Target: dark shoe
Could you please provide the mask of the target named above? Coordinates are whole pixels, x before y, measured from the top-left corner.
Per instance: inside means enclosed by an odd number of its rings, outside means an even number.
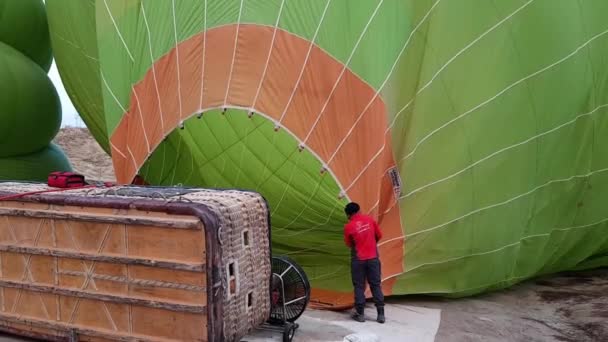
[[[378,308],[377,311],[378,311],[377,318],[377,322],[382,324],[386,323],[385,322],[384,308]]]
[[[351,317],[353,319],[358,322],[362,322],[361,323],[365,322],[365,319],[363,314],[361,314],[354,312]]]

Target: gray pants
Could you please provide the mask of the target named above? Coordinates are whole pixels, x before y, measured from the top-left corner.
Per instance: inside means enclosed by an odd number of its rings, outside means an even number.
[[[361,261],[354,258],[351,261],[351,275],[354,288],[355,298],[355,306],[358,313],[363,313],[366,300],[365,296],[366,280],[370,287],[376,307],[384,307],[384,298],[381,287],[381,263],[378,258]]]

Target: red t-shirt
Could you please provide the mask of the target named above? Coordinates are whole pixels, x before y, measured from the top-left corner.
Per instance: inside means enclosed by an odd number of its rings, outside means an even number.
[[[344,229],[344,240],[347,246],[354,249],[358,260],[369,260],[377,257],[377,242],[382,238],[382,234],[376,221],[369,216],[361,214],[355,214],[345,226]]]

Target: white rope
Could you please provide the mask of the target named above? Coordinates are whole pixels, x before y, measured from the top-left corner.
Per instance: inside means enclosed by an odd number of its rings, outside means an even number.
[[[379,205],[380,199],[378,198],[372,207],[369,211],[369,213],[373,212]],[[388,171],[394,167],[395,166],[391,166],[385,170],[381,174],[380,180],[381,179],[387,175]],[[391,210],[394,205],[390,207],[382,214],[378,216],[381,216],[388,213]],[[396,200],[395,205],[397,202]]]
[[[298,220],[302,215],[310,206],[311,200],[312,202],[313,197],[315,197],[321,185],[325,178],[325,174],[324,174],[319,177],[319,180],[316,185],[308,199],[306,201],[301,210],[288,224],[281,228],[275,228],[272,232],[277,232],[288,228]]]
[[[385,240],[381,242],[378,243],[378,247],[382,246],[383,245],[389,244],[395,241],[401,240],[405,239],[404,238],[403,234],[402,236],[397,237],[389,239],[390,240]]]
[[[566,61],[577,54],[592,42],[608,33],[608,29],[596,35],[584,43],[569,54],[553,63],[513,83],[496,94],[483,102],[463,113],[452,119],[429,133],[418,142],[416,144],[413,150],[404,157],[401,161],[403,161],[411,157],[425,141],[444,128],[448,126],[482,107],[498,98],[505,93],[516,86],[553,68]]]
[[[159,181],[158,184],[162,184],[163,177],[164,173],[166,156],[167,141],[162,141],[166,143],[163,144],[161,143],[163,147],[163,156],[161,170],[159,177]]]
[[[396,115],[391,125],[392,126],[395,122],[398,116],[410,106],[413,102],[415,98],[432,84],[442,71],[446,69],[453,61],[469,49],[487,35],[503,24],[509,20],[518,13],[529,5],[536,0],[529,0],[509,15],[500,21],[475,39],[462,49],[455,55],[446,62],[431,78],[415,95]]]
[[[158,106],[160,117],[161,128],[162,134],[165,134],[163,112],[161,104],[161,99],[157,79],[155,64],[155,60],[153,54],[152,47],[152,43],[150,30],[146,15],[145,8],[142,1],[140,5],[144,21],[146,27],[148,40],[149,50],[151,60],[153,77],[156,92],[157,96]]]
[[[85,53],[85,51],[82,47],[77,45],[73,42],[67,39],[59,34],[55,32],[51,32],[52,35],[67,43],[69,45],[78,50],[79,50],[80,54],[81,54],[87,58],[97,63],[99,63],[99,59],[91,56]]]
[[[287,228],[289,227],[287,226],[273,228],[273,235],[280,237],[291,237],[299,235],[306,233],[310,233],[312,231],[316,230],[321,227],[326,226],[332,217],[337,208],[341,206],[339,202],[335,202],[338,204],[334,205],[332,209],[326,218],[327,219],[323,222],[319,223],[315,223],[313,227],[304,230],[300,230],[291,234],[275,234],[276,232],[281,231]]]
[[[267,156],[265,164],[263,170],[262,176],[260,177],[260,181],[257,185],[255,189],[256,193],[258,190],[262,185],[265,181],[266,171],[267,173],[269,163],[272,155],[271,153],[267,152]],[[271,144],[272,147],[276,146],[275,145],[276,140],[277,132],[274,132]]]
[[[172,176],[171,180],[170,185],[173,185],[174,183],[175,176],[178,165],[178,163],[180,156],[180,152],[183,138],[180,136],[179,132],[175,132],[178,136],[178,144],[175,161]]]
[[[119,106],[123,113],[127,113],[127,111],[123,106],[114,93],[111,89],[106,80],[102,71],[100,71],[100,75],[105,86],[105,87],[108,91],[118,106]]]
[[[238,39],[240,27],[243,5],[244,0],[241,0],[240,3],[239,16],[238,14],[237,26],[235,36],[233,54],[232,59],[229,76],[224,100],[224,106],[228,105],[227,104],[232,78],[235,61],[238,44]]]
[[[288,181],[284,189],[283,190],[282,195],[280,199],[277,204],[272,211],[271,215],[274,215],[279,208],[285,197],[287,190],[291,184],[292,180],[293,182],[293,177],[301,159],[303,152],[296,152],[298,155],[292,171]]]
[[[129,145],[127,145],[127,150],[130,156],[136,173],[140,170],[139,169],[136,162],[133,154],[131,150]]]
[[[225,169],[227,162],[228,156],[227,158],[226,153],[223,149],[222,158],[223,163],[221,171],[220,170],[220,175],[224,175]],[[218,187],[219,177],[218,179],[214,185],[213,187],[216,188]],[[223,179],[227,181],[227,179],[225,178]]]
[[[150,161],[148,160],[147,159],[144,165],[145,169],[145,171],[142,171],[142,175],[144,178],[145,179],[151,179],[149,178],[150,172]]]
[[[442,0],[437,0],[429,9],[423,17],[410,33],[407,39],[394,62],[390,70],[385,79],[375,94],[358,116],[358,117],[350,129],[331,156],[328,161],[328,165],[332,162],[334,158],[363,116],[379,95],[382,91],[392,75],[408,46],[411,40],[414,35],[430,15],[435,8]],[[381,149],[382,151],[384,148],[384,143]]]
[[[430,81],[423,86],[409,103],[397,113],[391,123],[386,129],[385,134],[391,130],[400,114],[413,102],[414,98],[430,85],[441,72],[458,57],[463,53],[469,49],[476,43],[488,34],[497,28],[527,6],[534,0],[529,0],[529,1],[493,26],[462,49],[445,63],[435,74]],[[361,113],[345,137],[332,155],[328,164],[331,162],[362,117],[369,108],[373,102],[383,89],[390,77],[411,39],[413,35],[429,16],[433,9],[438,5],[441,0],[436,1],[423,18],[413,30],[401,51],[389,74],[376,94]],[[372,164],[384,149],[386,145],[386,139],[383,144],[375,155],[361,171],[356,178],[347,188],[348,190],[353,185]]]
[[[402,198],[406,198],[411,196],[430,187],[453,178],[478,165],[500,154],[510,150],[524,145],[539,138],[557,131],[576,122],[581,118],[590,116],[594,114],[599,110],[608,107],[608,104],[603,104],[591,111],[583,114],[578,115],[572,119],[562,124],[544,132],[533,136],[529,138],[496,151],[458,171],[450,175],[417,188],[405,194]]]
[[[529,79],[562,63],[576,54],[593,41],[608,33],[608,29],[594,36],[566,56],[548,66],[545,67],[517,81],[501,91],[496,95],[470,110],[460,115],[432,132],[417,144],[413,151],[404,157],[401,161],[408,159],[417,149],[423,141],[427,139],[441,129],[475,110],[492,101],[513,87]],[[361,175],[371,164],[371,160],[364,169],[359,175]],[[387,130],[388,133],[392,125]],[[405,198],[403,195],[400,199]],[[380,148],[383,149],[384,145]],[[347,188],[353,185],[351,184]]]
[[[193,154],[192,149],[189,149],[189,153],[191,157],[191,169],[188,176],[184,182],[185,185],[190,185],[190,183],[189,183],[194,173],[194,158]]]
[[[312,39],[310,41],[309,47],[304,62],[300,71],[300,73],[293,90],[287,103],[281,115],[277,126],[280,126],[290,106],[296,92],[300,84],[302,78],[311,53],[315,43],[316,39],[321,27],[330,4],[332,0],[328,0],[326,4],[323,12]]]
[[[245,136],[244,142],[242,142],[242,147],[241,152],[239,158],[239,163],[237,169],[237,175],[235,180],[234,185],[238,186],[239,179],[242,172],[242,164],[247,147],[250,136],[257,128],[253,121],[253,117],[247,120],[249,120],[252,127],[251,126],[251,131],[248,130]],[[243,113],[244,115],[248,115],[249,114]]]
[[[182,107],[181,84],[180,72],[179,53],[179,49],[177,31],[177,27],[175,9],[175,0],[172,0],[172,12],[173,16],[174,36],[175,40],[176,60],[177,79],[178,83],[178,97],[180,116],[180,120],[181,120],[183,113]]]
[[[328,96],[315,121],[311,127],[303,141],[303,145],[305,145],[322,117],[330,101],[342,78],[354,55],[357,50],[360,43],[365,35],[377,13],[384,1],[385,0],[380,0],[354,46],[347,60],[344,64],[341,71]]]
[[[263,117],[267,120],[271,122],[276,122],[273,118],[259,111],[254,108],[231,105],[227,105],[221,107],[213,106],[205,108],[199,108],[185,117],[184,121],[189,119],[194,116],[200,113],[218,109],[222,110],[225,109],[235,109],[245,111],[248,113],[254,112],[258,115]],[[332,169],[324,166],[325,168],[325,172],[327,172],[332,176],[339,188],[341,193],[343,193],[346,200],[350,200],[348,194],[344,191],[344,187],[336,176]],[[301,144],[301,141],[293,132],[286,128],[283,128],[285,132],[289,134],[296,142]],[[311,154],[320,162],[323,162],[319,155],[315,153],[312,149],[306,151]],[[163,134],[163,140],[161,140],[159,144],[168,136],[171,132]],[[154,150],[147,155],[145,160],[148,160]],[[216,184],[214,187],[218,186]],[[125,158],[127,157],[123,155]]]
[[[587,178],[595,174],[602,173],[608,171],[608,167],[603,169],[599,169],[585,174],[577,175],[562,179],[552,180],[534,188],[533,189],[504,201],[483,207],[472,211],[459,217],[435,226],[412,233],[407,235],[408,238],[424,233],[427,233],[441,228],[465,218],[483,211],[501,206],[512,202],[521,198],[529,195],[541,189],[553,184],[557,183],[568,182],[580,178]]]
[[[380,0],[354,46],[352,51],[347,61],[344,65],[341,72],[315,122],[304,140],[299,143],[300,147],[305,146],[307,140],[319,121],[323,113],[348,66],[361,41],[381,6],[384,0]],[[279,125],[285,114],[299,85],[308,59],[319,29],[322,23],[330,2],[328,0],[323,14],[316,31],[315,36],[311,42],[307,56],[302,68],[299,78],[279,122]],[[283,200],[287,189],[290,186],[293,179],[293,175],[297,168],[294,168],[284,191],[278,205],[275,208],[274,213]],[[314,192],[313,192],[305,203],[309,203],[314,195]],[[341,189],[341,196],[347,196],[347,193]],[[323,169],[330,169],[327,165],[323,164]],[[319,158],[319,162],[323,160]]]
[[[201,71],[201,86],[200,101],[199,108],[203,108],[204,83],[205,65],[206,52],[207,32],[207,0],[204,0],[204,7],[203,40],[202,62]]]
[[[370,160],[367,164],[346,188],[345,191],[349,191],[354,184],[358,181],[369,167],[382,153],[383,152],[386,145],[386,138],[385,136],[384,142],[382,146]],[[383,172],[382,177],[384,174]]]
[[[136,90],[135,87],[132,87],[133,94],[134,94],[136,99],[138,112],[139,112],[140,124],[142,128],[146,144],[147,149],[147,153],[151,153],[150,145],[146,130],[144,125],[144,121],[142,111],[140,104],[140,101]]]
[[[127,156],[110,141],[110,143],[111,147],[119,153],[119,155],[120,155],[125,159],[127,159]]]
[[[560,231],[566,231],[578,229],[582,229],[596,226],[600,224],[608,222],[608,217],[599,221],[590,224],[560,228],[553,228],[549,233],[536,234],[522,237],[518,241],[489,251],[477,253],[470,254],[462,256],[446,259],[441,261],[424,263],[418,265],[401,272],[391,275],[383,279],[382,282],[395,277],[415,270],[422,267],[427,266],[434,265],[438,265],[471,257],[487,255],[499,252],[505,249],[512,247],[518,246],[525,240],[538,237],[544,237],[551,236],[553,232]]]
[[[274,45],[277,31],[283,9],[284,8],[285,0],[282,0],[274,27],[272,38],[265,65],[262,76],[258,85],[255,96],[253,102],[252,107],[256,108],[257,101],[264,81],[266,77],[267,71],[268,66],[271,58]]]
[[[124,47],[131,61],[134,62],[134,59],[123,37],[111,12],[106,0],[104,0],[104,2],[108,15],[109,15],[115,29]]]

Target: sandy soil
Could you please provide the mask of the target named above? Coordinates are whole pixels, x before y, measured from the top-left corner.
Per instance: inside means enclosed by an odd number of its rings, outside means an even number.
[[[103,181],[114,181],[115,179],[111,158],[105,152],[97,143],[86,128],[80,128],[69,127],[61,129],[53,141],[65,151],[69,158],[75,171],[84,175],[88,180]]]
[[[395,307],[407,306],[441,310],[441,319],[435,341],[559,341],[563,342],[608,341],[608,268],[590,271],[574,273],[566,273],[526,282],[506,290],[471,298],[452,300],[424,297],[412,297],[392,298],[387,301]],[[74,128],[66,128],[61,131],[56,140],[69,156],[76,170],[95,180],[114,180],[111,160],[95,142],[86,129]],[[325,313],[310,310],[302,320],[303,325],[293,341],[340,341],[354,330],[337,323],[348,320],[347,313]],[[383,336],[393,328],[399,329],[404,323],[388,316],[389,321],[383,326],[371,323],[357,328]],[[416,335],[406,336],[393,336],[395,341],[416,341]],[[336,325],[341,327],[338,329],[327,328]]]
[[[447,300],[423,298],[407,299],[408,304],[432,308],[438,308],[442,310],[441,322],[436,341],[561,341],[565,342],[608,341],[608,268],[589,271],[554,275],[523,283],[505,290],[472,298],[456,300]],[[404,299],[395,299],[400,302]]]

